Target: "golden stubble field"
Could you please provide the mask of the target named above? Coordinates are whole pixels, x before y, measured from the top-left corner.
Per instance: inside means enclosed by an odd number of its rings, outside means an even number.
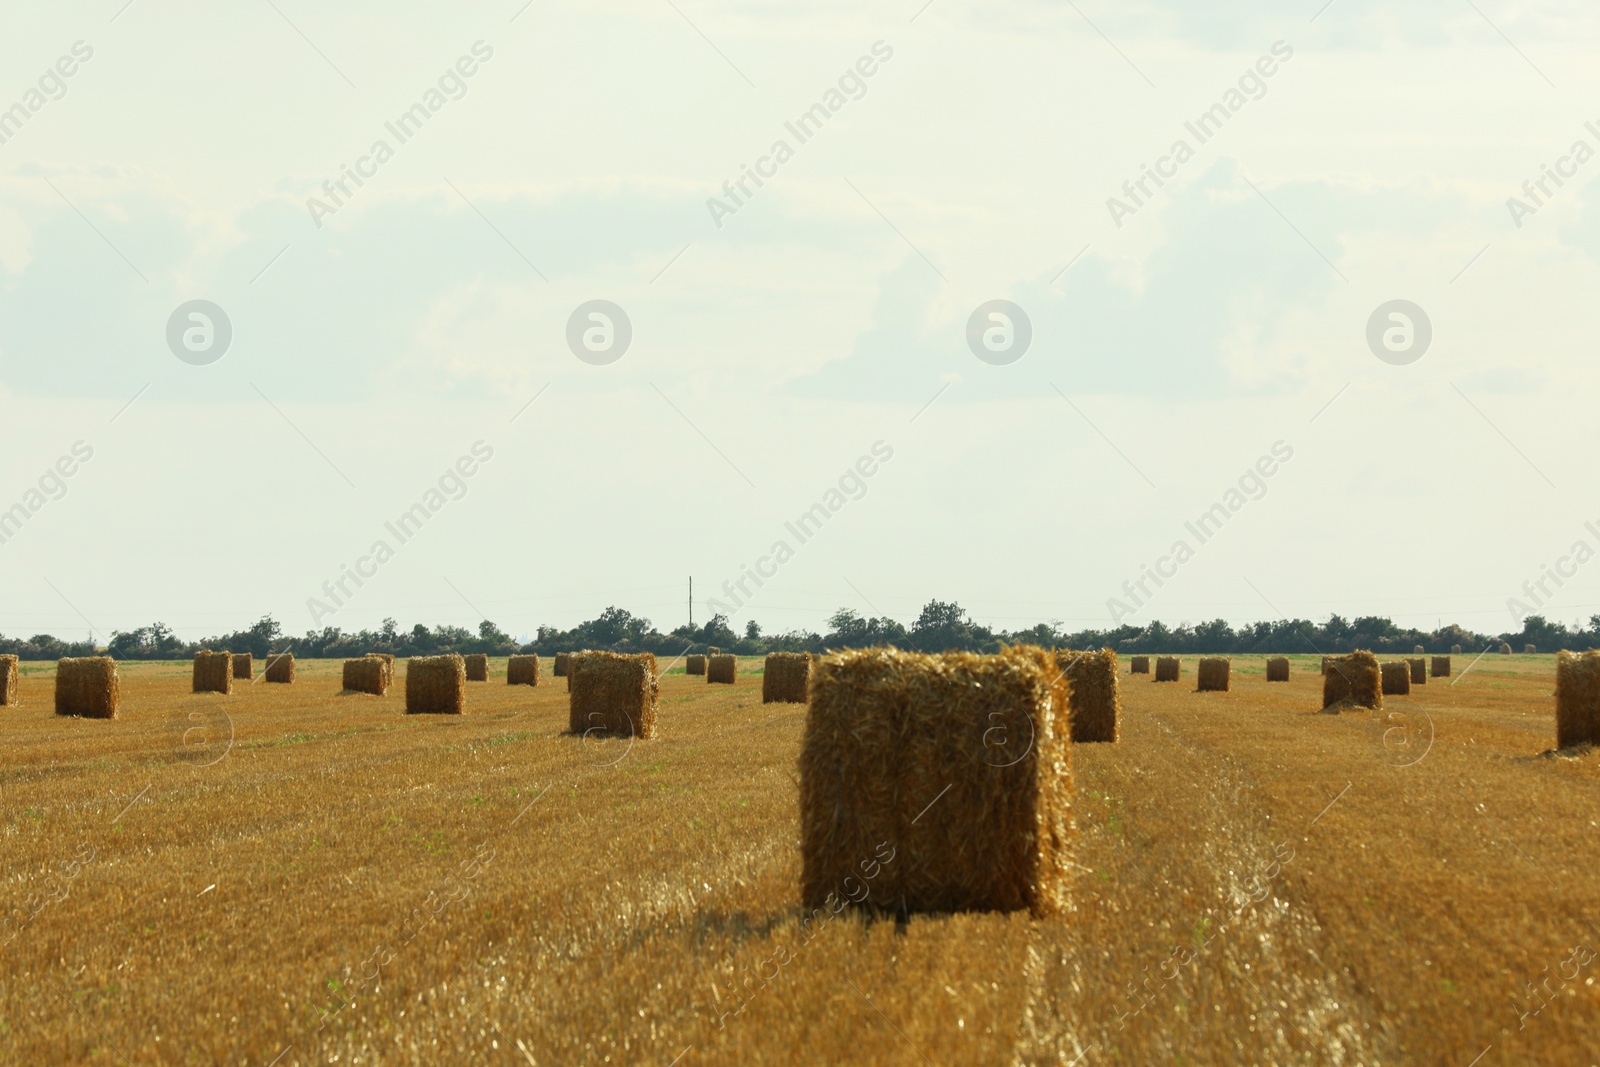
[[[1552,657],[1488,657],[1454,687],[1437,679],[1390,704],[1395,718],[1315,715],[1321,683],[1311,658],[1297,658],[1290,683],[1267,685],[1260,658],[1236,658],[1232,693],[1195,693],[1193,659],[1176,685],[1124,675],[1124,741],[1075,749],[1078,843],[1074,914],[1040,923],[1023,915],[843,916],[800,927],[796,764],[804,706],[762,704],[753,660],[733,688],[674,673],[662,680],[659,740],[597,743],[566,736],[565,681],[548,677],[537,687],[474,682],[465,717],[404,716],[402,696],[339,695],[338,663],[302,661],[295,686],[241,685],[232,697],[189,694],[189,664],[123,664],[123,717],[108,723],[53,716],[50,665],[26,665],[20,709],[1,709],[0,1058],[18,1064],[813,1064],[1588,1064],[1600,1061],[1600,753],[1552,756]]]

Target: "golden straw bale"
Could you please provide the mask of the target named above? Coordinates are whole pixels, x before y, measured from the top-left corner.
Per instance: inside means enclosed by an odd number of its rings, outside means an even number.
[[[1271,682],[1289,682],[1290,670],[1290,662],[1288,657],[1269,657],[1266,662],[1266,681]]]
[[[879,648],[831,653],[814,666],[800,761],[801,895],[804,909],[841,908],[847,894],[867,908],[912,912],[1028,909],[1036,917],[1061,913],[1069,904],[1073,788],[1070,738],[1061,732],[1067,691],[1050,655],[1042,650],[1021,645],[992,656],[953,652],[931,655]],[[865,887],[867,896],[856,899],[854,887]]]
[[[1428,675],[1426,659],[1418,657],[1406,660],[1410,670],[1410,682],[1414,685],[1426,684]]]
[[[1381,672],[1382,695],[1408,695],[1410,691],[1411,673],[1409,664],[1405,660],[1382,663]]]
[[[1431,673],[1433,677],[1451,677],[1451,658],[1448,656],[1433,656],[1431,663]]]
[[[1379,665],[1375,654],[1363,650],[1340,656],[1329,656],[1323,684],[1323,710],[1337,710],[1347,707],[1354,707],[1378,709],[1382,707],[1382,690]]]
[[[466,676],[465,663],[461,655],[452,653],[443,655],[407,659],[405,675],[406,714],[464,714]]]
[[[120,700],[120,684],[115,660],[109,657],[84,657],[80,658],[63,658],[58,661],[55,696],[56,714],[75,715],[86,717],[112,719],[116,718]]]
[[[343,665],[343,687],[346,691],[384,696],[387,692],[390,678],[390,669],[383,659],[376,656],[368,655],[359,658],[347,659]]]
[[[510,655],[507,666],[507,683],[511,685],[523,684],[537,687],[539,680],[540,661],[537,654]]]
[[[1600,745],[1600,651],[1592,650],[1578,654],[1563,650],[1558,653],[1555,690],[1556,708],[1556,746],[1562,748],[1583,744]]]
[[[1070,739],[1073,743],[1113,743],[1119,741],[1120,701],[1118,682],[1119,662],[1114,650],[1105,648],[1098,652],[1076,652],[1059,649],[1055,654],[1055,662],[1067,685],[1067,699]]]
[[[209,692],[231,694],[233,679],[232,654],[228,652],[216,652],[208,650],[201,650],[195,654],[192,679],[192,691],[196,693]]]
[[[1462,645],[1456,644],[1451,646],[1451,654],[1454,655],[1462,654]]]
[[[1500,654],[1509,655],[1513,652],[1512,646],[1508,643],[1502,642],[1500,645],[1498,650]]]
[[[488,656],[484,654],[469,654],[464,657],[466,676],[467,681],[488,682]]]
[[[264,679],[266,683],[291,684],[295,681],[295,660],[293,654],[288,652],[269,655],[264,671]]]
[[[707,655],[716,655],[721,653],[721,649],[716,646],[707,646]]]
[[[1229,688],[1231,669],[1231,660],[1226,657],[1202,657],[1199,662],[1197,673],[1197,691],[1217,691],[1226,692]]]
[[[689,676],[704,676],[707,668],[707,656],[702,654],[691,654],[685,657],[685,673]]]
[[[1181,670],[1179,657],[1164,657],[1158,656],[1156,660],[1155,682],[1175,682],[1179,680]]]
[[[253,653],[245,653],[234,653],[232,662],[233,672],[233,677],[240,679],[253,680]]]
[[[763,703],[781,702],[790,703],[805,703],[807,699],[807,688],[811,666],[811,657],[809,653],[774,652],[767,655],[764,666],[762,693]]]
[[[731,654],[713,654],[708,657],[707,678],[708,683],[735,684],[737,664],[737,658]]]
[[[1130,674],[1150,674],[1150,657],[1147,655],[1136,655],[1130,657]]]
[[[567,676],[572,653],[568,652],[557,652],[554,657],[553,677],[563,677]]]
[[[1525,644],[1523,652],[1528,655],[1537,654],[1537,649],[1535,644]]]
[[[1413,653],[1416,654],[1423,654],[1425,651],[1424,645],[1418,644],[1414,646]]]
[[[393,675],[394,655],[385,653],[367,653],[364,658],[376,660],[384,665],[384,670],[382,683],[385,694],[393,684]]]
[[[583,653],[573,661],[569,681],[569,732],[581,735],[602,734],[654,738],[659,687],[656,661],[652,654],[627,655],[609,652],[592,651]]]
[[[0,706],[17,706],[19,698],[19,656],[8,654],[0,656]]]

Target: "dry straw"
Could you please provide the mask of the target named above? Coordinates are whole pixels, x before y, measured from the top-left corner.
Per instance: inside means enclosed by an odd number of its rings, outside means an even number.
[[[120,685],[115,661],[109,657],[87,657],[83,658],[63,658],[58,661],[55,696],[56,714],[111,719],[116,718],[120,700]]]
[[[1419,655],[1424,653],[1425,649],[1423,645],[1419,644],[1414,646],[1413,653]]]
[[[1406,660],[1410,670],[1410,682],[1414,685],[1426,684],[1428,676],[1426,659],[1421,658],[1414,658]]]
[[[689,654],[685,660],[685,673],[689,676],[704,676],[707,668],[707,656],[703,654]]]
[[[1536,645],[1532,644],[1525,644],[1524,649],[1524,654],[1532,655],[1537,653]]]
[[[1457,655],[1462,654],[1462,645],[1456,644],[1451,646],[1451,655]]]
[[[486,654],[469,654],[464,657],[466,676],[467,681],[488,682],[488,658]]]
[[[762,693],[763,703],[781,702],[790,703],[805,703],[811,666],[811,657],[808,653],[774,652],[767,655],[764,666]]]
[[[1224,657],[1204,657],[1199,660],[1197,675],[1197,691],[1217,691],[1226,692],[1229,688],[1231,668],[1231,659]]]
[[[17,706],[19,698],[19,656],[8,654],[0,656],[0,706]]]
[[[628,655],[609,652],[585,652],[573,662],[569,680],[569,732],[584,736],[604,735],[631,736],[647,739],[654,738],[659,684],[656,659],[651,653]]]
[[[343,667],[343,689],[349,692],[366,693],[380,696],[386,695],[389,682],[389,668],[383,659],[371,655],[345,660]]]
[[[451,654],[427,657],[413,657],[407,660],[405,674],[406,714],[462,714],[464,710],[466,675],[464,660],[460,654]]]
[[[1581,744],[1600,745],[1600,651],[1591,650],[1581,654],[1564,651],[1558,652],[1556,678],[1556,744],[1559,749]]]
[[[1180,660],[1176,657],[1156,657],[1155,672],[1154,682],[1175,682],[1179,680],[1180,672]]]
[[[522,684],[537,687],[539,680],[540,661],[537,654],[509,656],[507,667],[507,684],[512,685]]]
[[[233,677],[249,681],[253,679],[253,653],[234,653],[232,662],[233,670]]]
[[[1289,682],[1290,670],[1290,662],[1287,657],[1271,657],[1266,660],[1266,681],[1271,682]]]
[[[1067,684],[1067,706],[1069,710],[1070,740],[1074,743],[1113,743],[1119,741],[1120,701],[1118,682],[1119,663],[1115,651],[1105,648],[1098,652],[1076,652],[1060,650],[1055,653],[1055,662]]]
[[[213,692],[231,694],[233,679],[232,653],[227,652],[216,652],[208,650],[201,650],[195,654],[193,666],[192,691],[196,693]]]
[[[721,653],[721,649],[716,646],[707,646],[707,655],[716,655]]]
[[[385,691],[392,687],[393,682],[395,655],[386,653],[367,653],[365,658],[380,660],[385,666],[385,672],[383,682]]]
[[[1433,656],[1431,662],[1431,672],[1433,677],[1451,677],[1451,659],[1447,656]]]
[[[1130,674],[1146,674],[1150,673],[1150,657],[1147,655],[1135,655],[1130,658]]]
[[[737,665],[736,657],[731,654],[713,654],[708,657],[707,678],[708,683],[734,684],[736,679]]]
[[[1408,695],[1410,691],[1411,671],[1409,664],[1405,660],[1382,663],[1381,672],[1382,695]]]
[[[572,654],[569,652],[556,652],[554,659],[553,677],[566,677],[569,672],[569,667]]]
[[[264,680],[268,683],[291,684],[295,681],[295,660],[293,654],[288,652],[283,652],[269,656],[264,671]]]
[[[1027,909],[1036,917],[1057,914],[1068,908],[1073,789],[1070,739],[1059,731],[1067,694],[1050,654],[1022,646],[991,656],[952,652],[934,656],[882,648],[848,651],[823,657],[815,666],[800,759],[801,893],[805,910],[821,909],[866,884],[865,907],[903,912],[1008,911]],[[863,884],[861,872],[868,862],[878,867],[875,880]],[[894,846],[893,861],[881,863],[885,842]]]
[[[1379,664],[1374,654],[1363,650],[1340,656],[1329,656],[1323,684],[1323,710],[1337,711],[1347,707],[1379,709],[1382,705],[1382,690]]]
[[[1512,646],[1508,643],[1502,642],[1500,645],[1498,650],[1500,654],[1509,655],[1513,652]]]

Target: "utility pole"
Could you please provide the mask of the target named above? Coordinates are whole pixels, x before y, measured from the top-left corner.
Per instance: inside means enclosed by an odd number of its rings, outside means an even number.
[[[689,625],[693,627],[693,580],[691,575],[689,578]]]

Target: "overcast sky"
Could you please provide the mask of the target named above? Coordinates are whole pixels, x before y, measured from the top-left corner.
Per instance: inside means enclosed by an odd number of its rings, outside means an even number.
[[[669,628],[722,604],[770,629],[821,628],[839,606],[911,620],[928,598],[954,599],[994,627],[1384,613],[1405,624],[1516,629],[1507,601],[1583,539],[1600,550],[1594,467],[1600,375],[1600,108],[1595,63],[1600,11],[1582,3],[1432,2],[1191,2],[735,4],[706,0],[456,3],[116,0],[71,4],[12,4],[0,48],[0,477],[0,632],[81,637],[163,620],[191,639],[273,615],[292,633],[318,626],[495,621],[514,634],[580,621],[615,603]],[[1545,612],[1566,621],[1600,611],[1600,562],[1569,562]]]

